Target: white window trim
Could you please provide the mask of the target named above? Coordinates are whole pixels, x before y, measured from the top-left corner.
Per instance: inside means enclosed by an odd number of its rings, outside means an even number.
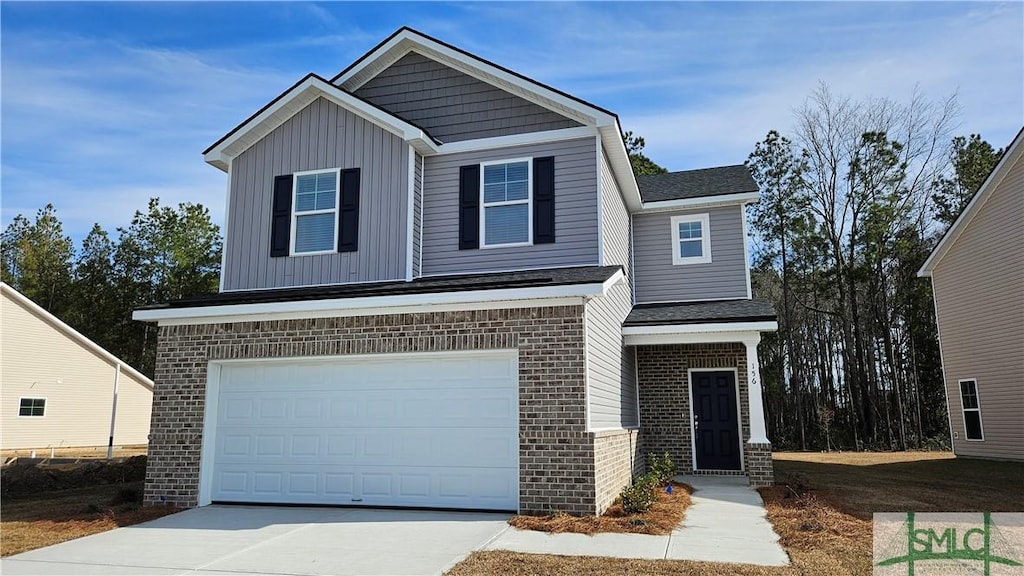
[[[507,159],[480,162],[480,177],[479,192],[480,216],[479,245],[480,249],[486,249],[529,246],[533,245],[533,157],[524,158]],[[490,203],[484,203],[485,194],[484,175],[486,166],[508,164],[526,161],[528,167],[527,198],[525,202],[520,200]],[[486,208],[513,205],[525,204],[527,205],[528,218],[527,241],[523,242],[496,244],[486,244]]]
[[[712,263],[709,216],[708,212],[699,214],[681,215],[671,217],[670,222],[672,243],[671,244],[673,265],[705,264]],[[702,255],[699,257],[682,257],[679,253],[679,242],[683,240],[679,238],[679,224],[685,222],[700,222],[702,231],[701,241],[702,247]]]
[[[48,410],[49,403],[47,397],[35,396],[29,397],[19,397],[18,408],[18,418],[28,418],[32,419],[45,418]],[[44,404],[43,410],[43,414],[38,416],[30,415],[21,415],[21,407],[22,401],[27,399],[30,400],[43,400]]]
[[[340,208],[340,168],[302,171],[293,173],[293,178],[291,204],[290,237],[289,256],[305,256],[331,254],[337,252],[338,225],[338,212]],[[320,210],[304,211],[300,214],[297,213],[297,177],[313,174],[327,173],[332,171],[335,176],[335,207],[330,210]],[[331,249],[327,250],[297,253],[295,248],[297,229],[297,220],[299,216],[306,216],[331,213],[335,215],[333,222],[333,236],[334,242]]]
[[[960,396],[961,404],[961,411],[963,419],[964,437],[966,441],[975,442],[982,442],[985,438],[983,420],[981,412],[980,390],[979,390],[976,378],[968,378],[966,379],[958,380],[958,392]],[[981,438],[970,438],[967,431],[966,416],[966,412],[977,412],[981,434]],[[962,383],[971,382],[974,384],[974,392],[977,403],[977,408],[968,408],[964,407],[963,398]]]

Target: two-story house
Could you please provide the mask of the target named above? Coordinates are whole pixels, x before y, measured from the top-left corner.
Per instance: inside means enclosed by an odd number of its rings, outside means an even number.
[[[146,501],[192,506],[220,502],[429,507],[593,514],[604,510],[643,467],[646,452],[670,452],[683,471],[746,474],[755,486],[771,482],[770,446],[765,430],[757,356],[759,333],[777,327],[771,306],[751,299],[743,207],[759,195],[745,167],[735,166],[635,178],[616,114],[404,27],[330,80],[310,73],[205,151],[206,161],[229,175],[221,293],[139,310],[134,318],[160,324]]]

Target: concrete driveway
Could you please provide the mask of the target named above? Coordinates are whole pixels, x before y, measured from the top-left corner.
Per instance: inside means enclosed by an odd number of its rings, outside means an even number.
[[[507,529],[508,514],[389,510],[226,506],[210,506],[186,511],[142,524],[123,528],[16,555],[0,561],[0,574],[204,575],[385,575],[438,575]]]

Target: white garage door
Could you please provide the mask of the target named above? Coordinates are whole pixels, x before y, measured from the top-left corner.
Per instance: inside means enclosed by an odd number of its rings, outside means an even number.
[[[213,460],[210,494],[213,501],[275,503],[429,507],[518,510],[518,380],[514,353],[484,354],[385,355],[338,361],[311,360],[267,363],[224,364],[216,396]]]

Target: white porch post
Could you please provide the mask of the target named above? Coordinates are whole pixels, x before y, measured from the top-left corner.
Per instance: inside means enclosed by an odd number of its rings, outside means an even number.
[[[757,351],[757,347],[760,341],[760,334],[756,332],[754,336],[748,337],[743,340],[746,350],[748,385],[748,401],[750,432],[750,438],[747,444],[770,444],[767,434],[764,412],[762,387],[759,375],[759,363]]]

